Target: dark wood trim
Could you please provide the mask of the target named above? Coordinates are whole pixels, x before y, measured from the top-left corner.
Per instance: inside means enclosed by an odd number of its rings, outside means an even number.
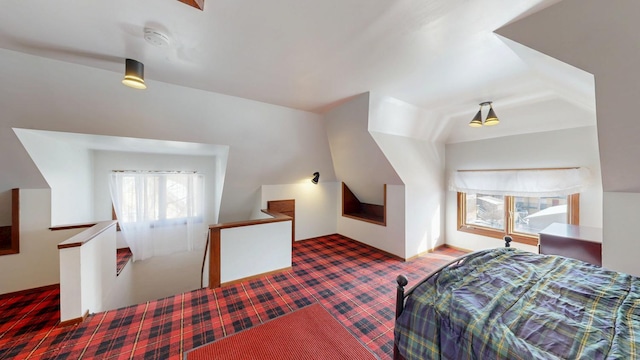
[[[210,243],[211,231],[206,235],[208,235],[206,240],[204,253],[201,270],[201,280],[200,285],[203,289],[205,287],[204,282],[204,274],[206,262],[207,252],[208,254]]]
[[[202,11],[203,11],[204,5],[204,0],[178,0],[178,1],[186,4]]]
[[[0,249],[0,255],[5,255],[18,254],[20,249],[20,190],[17,188],[13,188],[11,195],[12,202],[11,213],[11,219],[10,242],[10,247],[6,249]]]
[[[230,281],[229,282],[221,283],[220,286],[224,286],[236,284],[247,281],[253,280],[262,277],[287,271],[291,271],[293,267],[288,267],[280,269],[279,269],[259,274],[243,278]]]
[[[209,288],[212,289],[220,287],[221,281],[221,264],[220,249],[221,239],[220,232],[222,228],[217,227],[215,228],[210,228],[210,238],[211,242],[210,251],[209,276]]]
[[[279,222],[293,220],[289,216],[282,214],[269,211],[265,209],[260,210],[266,214],[272,216],[272,218],[262,219],[249,220],[233,222],[223,223],[211,225],[209,226],[209,230],[217,228],[222,229],[255,225],[270,223],[275,222]]]
[[[20,191],[17,187],[12,190],[12,227],[11,236],[12,250],[19,254],[20,225]]]
[[[576,192],[576,194],[569,195],[568,203],[568,224],[575,225],[579,225],[580,212],[580,208],[579,204],[580,194]]]
[[[0,294],[0,300],[4,300],[4,299],[17,296],[21,296],[28,295],[28,294],[42,292],[52,290],[59,289],[60,285],[59,283],[55,284],[43,286],[35,288],[26,289],[13,292],[10,293]]]
[[[274,213],[280,213],[292,217],[292,243],[296,242],[295,241],[295,199],[286,199],[284,200],[273,200],[267,201],[267,211]]]
[[[90,228],[96,225],[97,223],[98,222],[94,222],[92,223],[72,224],[67,225],[53,226],[48,229],[52,231],[66,230],[73,229],[86,228]]]
[[[383,205],[369,204],[360,202],[358,198],[353,193],[343,181],[342,183],[342,216],[382,226],[386,226],[387,190],[387,185],[383,183],[384,199]]]
[[[287,221],[292,221],[291,217],[280,213],[272,212],[266,209],[262,209],[261,211],[266,214],[272,216],[272,218],[250,220],[217,224],[209,226],[211,247],[210,248],[209,279],[209,288],[213,289],[221,286],[221,263],[220,254],[221,230],[231,228],[257,225]]]
[[[584,261],[598,266],[602,266],[602,229],[584,226],[557,223],[553,223],[539,233],[539,253],[544,254],[559,255]]]
[[[80,317],[76,318],[67,320],[59,323],[58,327],[64,327],[74,325],[82,322],[86,319],[89,314],[89,310],[88,309],[82,317]]]
[[[58,245],[58,249],[61,249],[81,246],[86,243],[90,241],[117,223],[116,221],[111,220],[97,223],[96,225],[74,236],[59,244]]]
[[[538,246],[538,238],[537,234],[526,234],[514,232],[512,228],[511,210],[514,206],[512,201],[513,197],[505,196],[504,210],[505,212],[505,230],[487,228],[475,225],[466,225],[465,220],[466,212],[465,193],[457,192],[457,230],[463,232],[499,239],[503,239],[507,235],[512,237],[513,241],[534,246]],[[567,222],[570,224],[579,225],[579,194],[568,195],[568,203]]]

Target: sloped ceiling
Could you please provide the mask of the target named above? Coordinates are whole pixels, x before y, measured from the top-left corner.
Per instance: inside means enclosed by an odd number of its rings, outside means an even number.
[[[392,97],[432,112],[435,120],[447,123],[437,141],[451,142],[468,141],[525,132],[533,128],[540,131],[552,130],[559,122],[531,125],[532,111],[542,111],[538,117],[548,118],[557,104],[563,114],[574,105],[572,92],[584,92],[578,81],[568,81],[558,89],[558,81],[544,76],[523,55],[492,32],[498,28],[525,15],[554,4],[559,0],[484,1],[442,0],[335,0],[302,2],[294,0],[252,1],[210,1],[202,12],[176,1],[139,0],[89,1],[34,1],[6,0],[0,15],[0,47],[110,71],[113,76],[107,81],[120,82],[126,57],[144,62],[147,81],[152,88],[159,81],[322,114],[346,99],[368,91]],[[513,118],[511,127],[470,132],[465,127],[481,101],[492,100],[505,125]],[[143,34],[144,27],[160,30],[170,38],[169,46],[158,47],[145,42]],[[593,126],[593,117],[584,117],[578,105],[576,115],[562,126]],[[543,106],[518,109],[537,98],[543,98]]]
[[[638,45],[638,23],[637,18],[640,13],[640,2],[635,1],[565,0],[558,4],[498,30],[501,35],[595,75],[597,102],[597,122],[603,185],[603,191],[640,192],[640,165],[637,160],[640,155],[640,143],[637,138],[640,133],[640,122],[637,118],[637,105],[640,92],[640,73],[637,68],[640,63],[640,49]]]

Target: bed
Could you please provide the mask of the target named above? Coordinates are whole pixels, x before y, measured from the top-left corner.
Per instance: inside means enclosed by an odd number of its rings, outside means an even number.
[[[553,255],[540,255],[506,247],[468,254],[444,266],[405,292],[407,278],[399,275],[394,336],[394,359],[640,359],[640,278],[607,270],[581,261]]]

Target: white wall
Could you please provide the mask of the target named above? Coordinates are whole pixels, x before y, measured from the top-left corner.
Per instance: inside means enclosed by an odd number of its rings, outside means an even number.
[[[53,231],[48,230],[51,218],[50,207],[51,193],[49,189],[20,189],[20,254],[6,255],[0,257],[0,294],[7,293],[59,283],[59,259],[57,245],[61,242],[83,230],[80,229]]]
[[[373,94],[370,102],[369,131],[405,185],[405,249],[402,257],[410,258],[444,244],[444,165],[444,144],[436,140],[439,136],[442,121],[432,114],[414,106],[395,99]]]
[[[399,257],[404,258],[405,252],[405,187],[402,185],[387,185],[386,222],[386,226],[379,225],[346,217],[341,216],[341,186],[338,192],[338,233],[342,235],[382,250]]]
[[[368,131],[369,115],[369,93],[364,93],[330,111],[325,115],[326,127],[336,176],[338,180],[345,183],[361,202],[382,205],[383,201],[383,184],[399,185],[403,184],[395,171]]]
[[[580,225],[602,228],[603,224],[602,199],[602,188],[597,134],[595,127],[579,128],[498,138],[487,140],[446,145],[446,164],[447,174],[457,170],[486,169],[552,168],[557,167],[586,167],[592,172],[592,182],[586,191],[580,194]],[[470,250],[477,250],[492,247],[500,247],[504,245],[503,240],[457,231],[457,201],[456,192],[446,191],[446,244]],[[514,244],[514,246],[536,252],[536,247]]]
[[[261,209],[266,209],[268,200],[278,200],[295,199],[295,240],[302,240],[337,233],[337,222],[338,210],[337,195],[340,188],[340,184],[336,182],[323,182],[321,173],[321,180],[317,185],[310,182],[310,179],[305,179],[301,183],[282,185],[266,185],[262,186],[261,197],[262,200]]]
[[[336,181],[322,117],[317,114],[155,81],[149,78],[146,91],[138,91],[121,85],[122,71],[107,71],[0,49],[0,75],[3,85],[0,89],[0,153],[12,155],[0,157],[0,168],[4,169],[0,181],[0,193],[13,188],[46,188],[47,184],[11,129],[22,128],[103,135],[179,141],[230,146],[219,221],[247,220],[259,198],[259,187],[264,184],[287,184],[320,170],[325,181]]]
[[[220,272],[220,282],[224,283],[282,269],[292,267],[291,230],[291,220],[250,226],[222,229],[220,236],[220,253],[221,257]]]
[[[629,215],[637,213],[637,195],[640,191],[640,143],[638,139],[640,123],[637,119],[638,103],[637,95],[640,91],[640,73],[637,68],[640,58],[636,32],[640,1],[564,0],[555,5],[511,24],[500,30],[500,34],[520,43],[593,74],[595,78],[598,134],[602,164],[602,179],[604,194],[603,253],[603,266],[638,274],[638,267],[631,264],[632,260],[640,257],[640,248],[635,245],[637,233],[633,225],[637,218]],[[629,219],[626,224],[620,219]]]
[[[51,188],[51,226],[59,225],[84,223],[93,221],[93,184],[91,152],[86,149],[40,135],[33,131],[22,129],[13,129]]]
[[[640,194],[636,193],[628,193],[604,192],[604,209],[616,209],[616,211],[607,211],[604,215],[604,222],[607,227],[606,237],[603,241],[602,258],[602,263],[603,267],[618,271],[624,272],[636,276],[640,276],[640,262],[638,261],[637,246],[638,239],[635,232],[630,233],[629,228],[634,228],[636,223],[640,217]]]

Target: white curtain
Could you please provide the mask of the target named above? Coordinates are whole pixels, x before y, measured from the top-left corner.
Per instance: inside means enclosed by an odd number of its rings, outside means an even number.
[[[456,192],[473,193],[480,193],[490,195],[508,195],[513,196],[536,197],[569,196],[568,195],[582,192],[588,185],[590,181],[590,171],[586,168],[570,168],[566,169],[503,170],[487,171],[454,171],[449,178],[449,189]]]
[[[135,260],[143,260],[151,257],[204,248],[207,231],[204,201],[204,176],[196,173],[122,172],[112,172],[110,180],[110,190],[115,212],[119,222],[123,237],[131,249]]]

